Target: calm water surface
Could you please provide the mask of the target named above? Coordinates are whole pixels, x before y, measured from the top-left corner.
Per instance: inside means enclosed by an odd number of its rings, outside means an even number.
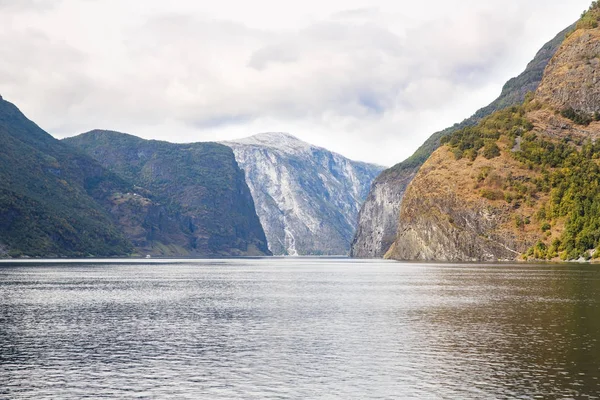
[[[259,259],[160,264],[90,264],[0,265],[0,398],[17,399],[142,398],[215,399],[360,399],[436,398],[459,399],[521,398],[525,399],[600,398],[600,268],[595,266],[425,265],[326,259]]]

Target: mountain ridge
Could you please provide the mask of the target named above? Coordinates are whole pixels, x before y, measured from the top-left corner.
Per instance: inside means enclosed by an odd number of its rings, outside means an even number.
[[[401,260],[455,261],[586,260],[600,256],[600,163],[600,96],[597,68],[600,64],[600,5],[595,1],[573,30],[565,38],[546,67],[542,80],[535,93],[527,97],[524,103],[494,113],[475,126],[462,129],[444,138],[442,145],[425,163],[407,189],[400,211],[398,234],[386,257]]]
[[[351,159],[338,152],[330,150],[325,147],[312,144],[288,132],[282,132],[268,131],[266,132],[260,132],[244,138],[221,141],[219,143],[227,144],[227,143],[248,145],[249,146],[259,146],[273,148],[290,154],[294,154],[303,151],[307,152],[313,150],[319,150],[326,151],[332,154],[345,158],[354,163],[386,168],[386,166],[374,163]]]
[[[117,131],[95,130],[62,140],[92,157],[116,174],[131,182],[138,188],[137,192],[114,198],[111,210],[125,230],[137,249],[145,254],[164,256],[218,256],[269,255],[265,236],[255,211],[253,200],[231,149],[215,142],[179,144],[155,140],[147,140]]]
[[[237,160],[246,175],[246,180],[257,205],[257,212],[266,233],[271,251],[277,255],[348,255],[350,242],[354,233],[358,209],[365,197],[372,180],[383,167],[348,159],[341,155],[303,141],[288,133],[268,132],[254,135],[243,139],[221,142],[233,149]]]
[[[411,157],[382,172],[374,181],[368,196],[359,213],[357,230],[352,243],[351,256],[358,258],[382,258],[395,241],[398,230],[398,221],[401,206],[405,191],[423,164],[440,145],[441,139],[463,128],[476,125],[481,119],[495,111],[522,102],[529,91],[535,90],[541,81],[545,67],[555,53],[567,34],[574,28],[574,24],[562,31],[542,47],[520,75],[511,79],[504,85],[500,96],[489,105],[478,110],[471,117],[444,130],[435,133],[426,140]]]

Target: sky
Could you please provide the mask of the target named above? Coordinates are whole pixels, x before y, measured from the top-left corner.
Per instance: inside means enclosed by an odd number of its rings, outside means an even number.
[[[519,74],[544,44],[577,19],[591,0],[431,0],[427,1],[381,0],[306,0],[298,1],[254,0],[0,0],[0,94],[53,136],[63,138],[95,129],[115,130],[150,139],[184,142],[232,140],[263,132],[287,132],[313,144],[333,150],[353,159],[391,166],[410,156],[431,134],[459,122],[496,98],[506,80]]]

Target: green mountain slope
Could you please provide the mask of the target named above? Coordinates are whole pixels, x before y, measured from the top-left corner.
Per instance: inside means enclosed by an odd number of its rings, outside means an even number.
[[[58,256],[78,257],[91,255],[100,256],[125,255],[132,251],[132,246],[111,220],[102,205],[114,191],[128,191],[129,184],[104,168],[96,162],[50,136],[27,118],[14,105],[0,98],[0,255],[53,257]]]
[[[252,197],[231,148],[215,143],[176,144],[165,142],[141,139],[131,135],[109,131],[93,131],[72,138],[64,139],[66,143],[79,149],[125,180],[136,184],[136,191],[113,198],[113,206],[111,212],[139,252],[157,255],[233,256],[270,254],[263,229],[256,214]]]

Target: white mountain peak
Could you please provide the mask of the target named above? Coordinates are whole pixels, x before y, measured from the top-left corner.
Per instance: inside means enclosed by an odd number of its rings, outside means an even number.
[[[265,231],[271,251],[275,254],[299,255],[339,255],[348,254],[360,206],[364,200],[373,180],[383,168],[349,160],[338,154],[305,142],[290,134],[281,132],[267,132],[240,139],[222,143],[232,148],[238,163],[245,173],[246,181],[253,195],[257,213]]]
[[[317,147],[303,141],[288,133],[282,132],[267,132],[263,133],[260,133],[246,138],[233,140],[225,142],[223,143],[233,145],[237,144],[244,145],[266,147],[279,150],[285,153],[292,154],[298,154],[296,153],[311,151],[311,149],[316,149]]]

